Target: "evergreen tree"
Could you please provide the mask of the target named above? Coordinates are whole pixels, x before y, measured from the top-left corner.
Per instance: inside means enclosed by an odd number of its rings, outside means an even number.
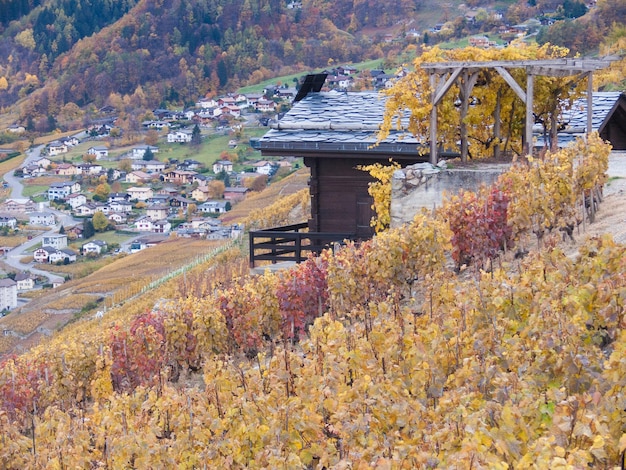
[[[83,237],[84,239],[88,239],[94,236],[95,232],[95,230],[91,219],[85,219],[83,223]]]
[[[154,155],[150,147],[148,146],[146,149],[146,150],[143,155],[143,160],[146,161],[150,161],[154,159]]]
[[[201,142],[201,133],[198,125],[196,124],[194,127],[192,132],[191,143],[194,146],[200,146]]]

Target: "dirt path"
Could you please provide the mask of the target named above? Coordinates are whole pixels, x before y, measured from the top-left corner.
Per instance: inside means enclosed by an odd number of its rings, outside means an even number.
[[[590,236],[596,236],[606,233],[612,234],[615,241],[622,244],[626,243],[626,151],[611,152],[608,174],[609,180],[605,185],[603,193],[604,197],[603,201],[600,205],[596,218],[593,224],[587,226],[585,235]]]

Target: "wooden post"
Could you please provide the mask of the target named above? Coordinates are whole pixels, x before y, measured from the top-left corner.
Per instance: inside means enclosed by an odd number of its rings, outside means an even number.
[[[586,134],[589,135],[593,130],[592,126],[593,106],[593,72],[588,72],[587,96],[587,115]]]
[[[534,84],[534,77],[531,70],[527,69],[526,105],[525,134],[524,149],[527,155],[532,155],[533,147],[532,131],[534,123],[533,106]]]
[[[437,89],[437,78],[434,72],[431,72],[429,77],[432,96],[431,99],[432,107],[430,115],[430,164],[436,165],[438,161],[437,148],[437,106],[435,102],[435,98]]]
[[[494,138],[496,142],[493,155],[496,159],[500,157],[500,148],[501,126],[501,100],[502,94],[500,88],[497,93],[496,104],[493,115],[494,121]]]

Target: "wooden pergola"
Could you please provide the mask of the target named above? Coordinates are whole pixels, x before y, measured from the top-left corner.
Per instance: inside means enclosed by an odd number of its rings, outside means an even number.
[[[430,162],[436,164],[438,160],[437,149],[437,106],[455,83],[459,82],[459,97],[461,101],[460,113],[461,117],[460,129],[461,139],[461,157],[464,162],[468,155],[467,127],[464,121],[468,111],[470,95],[481,70],[492,69],[498,73],[524,103],[526,111],[523,147],[527,155],[532,152],[532,132],[534,121],[533,111],[534,77],[539,76],[561,77],[574,76],[574,84],[587,77],[587,134],[592,130],[592,102],[593,72],[607,67],[612,61],[605,59],[565,59],[505,61],[424,63],[420,66],[428,72],[430,85],[432,91],[431,98],[432,108],[430,118]],[[526,73],[526,91],[508,71],[511,69],[524,69]],[[494,130],[495,137],[500,137],[499,100],[496,107]]]

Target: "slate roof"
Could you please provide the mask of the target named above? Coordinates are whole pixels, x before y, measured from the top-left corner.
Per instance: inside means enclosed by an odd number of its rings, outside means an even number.
[[[586,133],[587,117],[587,98],[585,96],[573,102],[572,108],[564,112],[560,120],[565,127],[558,134],[558,143],[559,147],[564,147],[575,140],[577,137],[581,137]],[[626,100],[626,95],[621,92],[594,92],[592,96],[592,130],[597,131],[601,131],[612,113],[622,94]],[[537,146],[543,146],[543,141],[542,128],[539,126],[534,126],[533,131]]]
[[[382,121],[385,108],[385,97],[377,92],[331,92],[311,92],[300,101],[295,103],[290,111],[280,120],[272,125],[272,129],[259,139],[260,149],[263,155],[294,155],[313,154],[318,155],[325,152],[340,152],[344,154],[354,153],[360,156],[370,154],[379,158],[383,155],[408,155],[415,157],[418,152],[418,145],[425,145],[407,131],[392,131],[389,136],[376,147],[370,147],[377,142],[377,132]]]

